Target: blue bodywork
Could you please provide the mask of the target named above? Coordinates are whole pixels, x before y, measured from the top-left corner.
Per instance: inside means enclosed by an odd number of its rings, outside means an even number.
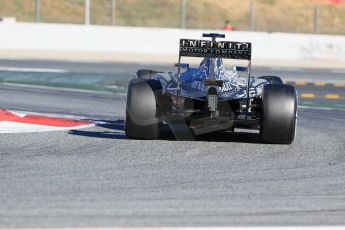
[[[215,80],[223,80],[223,85],[219,91],[218,94],[219,99],[224,100],[245,99],[247,96],[247,86],[248,80],[247,76],[241,76],[237,70],[236,72],[236,67],[230,70],[225,69],[221,58],[204,58],[198,68],[189,68],[180,74],[180,90],[179,95],[183,97],[196,98],[202,98],[207,96],[207,90],[204,84],[204,79],[210,79],[213,71],[213,76]],[[171,95],[177,95],[178,74],[170,73],[158,73],[151,79],[159,80],[163,87],[163,91]],[[261,96],[264,85],[268,84],[267,80],[251,77],[249,94],[251,98]]]

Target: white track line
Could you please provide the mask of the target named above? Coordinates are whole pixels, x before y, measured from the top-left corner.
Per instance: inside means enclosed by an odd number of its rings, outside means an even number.
[[[95,126],[95,124],[91,124],[78,126],[72,127],[57,127],[41,125],[22,123],[4,121],[0,121],[0,132],[1,134],[20,133],[30,133],[45,132],[58,131],[69,130],[82,129],[89,128]]]
[[[6,110],[8,111],[22,117],[28,114],[35,115],[50,117],[58,118],[62,118],[78,120],[92,120],[92,119],[82,116],[70,115],[54,113],[44,113],[32,112],[16,110]]]
[[[316,107],[305,105],[299,105],[298,108],[301,109],[306,109],[317,110],[332,111],[344,111],[344,109],[340,108],[323,107]]]
[[[15,72],[34,72],[41,73],[39,72],[46,73],[67,73],[68,71],[61,69],[56,69],[38,68],[30,68],[12,67],[0,67],[0,71]]]

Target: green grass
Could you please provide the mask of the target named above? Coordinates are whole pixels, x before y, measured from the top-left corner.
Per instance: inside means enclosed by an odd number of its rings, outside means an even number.
[[[312,33],[313,29],[313,21],[314,7],[319,4],[321,8],[320,23],[320,32],[327,34],[345,34],[345,3],[337,5],[330,5],[327,0],[255,0],[256,18],[256,31],[283,32],[289,32]],[[230,20],[235,27],[239,30],[248,30],[248,22],[249,0],[186,0],[187,23],[187,28],[212,29],[221,29],[225,20]],[[179,6],[180,0],[116,0],[117,4],[116,13],[116,25],[127,26],[164,27],[174,28],[179,26]],[[84,0],[41,0],[41,13],[43,22],[70,23],[83,23],[84,17]],[[35,0],[0,0],[0,16],[12,16],[16,17],[18,21],[27,21],[31,22],[35,20]],[[110,4],[111,0],[91,0],[91,17],[92,24],[106,25],[110,25]]]

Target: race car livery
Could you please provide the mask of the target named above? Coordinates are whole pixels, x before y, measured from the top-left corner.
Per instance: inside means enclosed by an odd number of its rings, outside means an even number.
[[[241,127],[258,130],[263,142],[272,143],[291,144],[295,137],[297,110],[297,100],[296,91],[293,86],[284,84],[279,76],[265,76],[255,77],[251,75],[252,44],[247,42],[223,41],[216,41],[216,38],[226,38],[221,34],[204,34],[203,37],[208,37],[212,40],[180,39],[179,55],[176,73],[153,70],[139,70],[128,86],[126,112],[125,130],[128,137],[140,139],[157,139],[159,136],[161,123],[167,123],[173,131],[184,127],[186,133],[190,132],[196,136],[212,132],[227,131],[235,132],[235,127]],[[203,58],[198,67],[190,68],[188,64],[181,63],[181,59],[186,56],[188,57]],[[223,59],[233,59],[247,61],[247,66],[233,66],[227,69],[223,63]]]

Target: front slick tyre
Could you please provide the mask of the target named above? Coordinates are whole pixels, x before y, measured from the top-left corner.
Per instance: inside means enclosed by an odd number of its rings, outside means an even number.
[[[157,139],[159,135],[159,120],[157,117],[157,109],[156,94],[160,94],[158,93],[161,92],[161,86],[159,82],[153,80],[133,79],[129,84],[128,88],[127,99],[126,113],[125,126],[125,132],[128,137],[134,139]]]
[[[262,141],[269,143],[282,144],[290,144],[294,141],[296,128],[297,104],[297,100],[296,91],[294,87],[289,85],[280,84],[270,84],[265,86],[263,91],[262,106],[261,136]]]

